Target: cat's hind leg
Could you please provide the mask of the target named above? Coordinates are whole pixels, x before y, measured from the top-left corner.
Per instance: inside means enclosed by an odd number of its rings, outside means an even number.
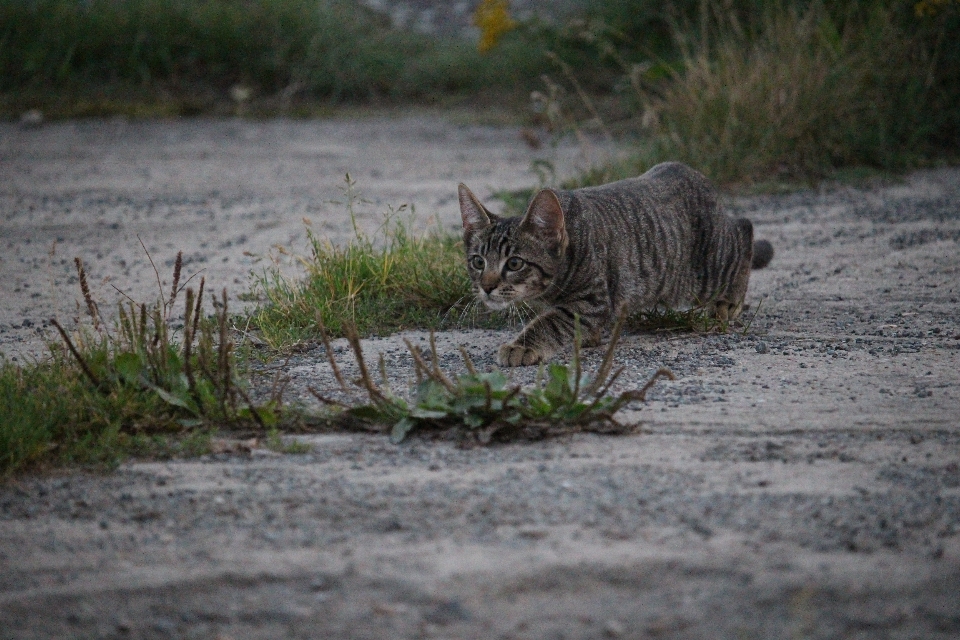
[[[725,282],[721,283],[723,287],[723,292],[712,305],[715,318],[723,324],[736,320],[742,312],[748,286],[753,252],[753,227],[751,222],[744,218],[739,218],[734,221],[732,242],[726,256],[728,263],[723,271],[728,274]]]

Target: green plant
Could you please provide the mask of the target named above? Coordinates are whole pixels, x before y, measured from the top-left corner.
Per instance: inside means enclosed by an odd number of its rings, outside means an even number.
[[[202,309],[205,280],[201,278],[198,292],[186,288],[182,344],[175,340],[170,329],[171,315],[180,291],[182,253],[178,253],[174,268],[172,289],[168,298],[162,299],[149,310],[145,302],[138,305],[131,301],[118,305],[118,318],[113,331],[108,330],[87,285],[85,270],[79,258],[75,260],[84,299],[96,334],[79,332],[80,349],[57,319],[51,321],[86,378],[100,392],[108,395],[120,389],[128,389],[155,395],[168,406],[168,410],[159,415],[171,418],[184,427],[196,426],[210,420],[224,421],[251,420],[263,428],[276,423],[279,402],[255,407],[236,377],[226,290],[219,301],[214,301],[216,315],[211,321],[203,316]]]
[[[679,310],[663,307],[659,307],[638,313],[628,318],[628,326],[631,330],[658,332],[664,331],[675,332],[710,333],[716,332],[725,333],[729,325],[718,320],[709,313],[706,305],[699,305],[689,309]]]
[[[69,331],[57,319],[51,320],[63,343],[50,343],[50,359],[20,367],[4,360],[0,365],[0,473],[7,474],[26,465],[47,461],[112,463],[130,453],[161,455],[195,452],[203,448],[213,427],[265,430],[276,426],[281,418],[280,388],[275,385],[273,396],[261,404],[252,401],[237,373],[225,291],[209,319],[203,312],[204,280],[196,293],[180,281],[182,258],[178,253],[170,292],[151,307],[130,301],[119,306],[117,320],[107,322],[90,292],[83,263],[76,259],[80,287],[91,325]],[[173,330],[175,304],[186,288],[182,334]]]
[[[271,346],[279,348],[304,340],[319,338],[320,325],[341,336],[348,324],[355,325],[362,334],[382,334],[410,327],[436,328],[453,319],[461,320],[477,312],[463,260],[462,240],[435,230],[417,236],[411,232],[405,205],[389,212],[376,234],[371,236],[360,230],[357,223],[357,208],[362,202],[353,179],[346,175],[345,205],[354,230],[354,237],[342,246],[318,237],[308,228],[311,256],[299,259],[306,272],[304,280],[288,280],[276,268],[259,279],[259,290],[266,303],[253,312],[252,323]],[[481,316],[477,320],[503,324],[502,316]]]
[[[465,350],[460,350],[468,373],[451,377],[440,369],[434,336],[431,332],[431,357],[429,363],[419,348],[407,341],[407,346],[413,358],[418,382],[411,401],[390,392],[382,357],[380,361],[381,382],[379,386],[374,380],[364,359],[358,335],[354,327],[348,325],[346,336],[360,371],[360,378],[354,383],[367,393],[368,403],[351,406],[328,398],[311,388],[311,392],[322,402],[343,407],[348,418],[361,420],[379,430],[385,425],[393,442],[399,443],[413,430],[459,429],[483,444],[493,439],[536,438],[578,431],[626,433],[634,427],[619,423],[614,416],[622,408],[633,401],[645,401],[647,390],[661,377],[673,379],[673,374],[667,369],[659,369],[640,390],[633,390],[614,395],[608,393],[624,369],[612,371],[613,356],[623,322],[623,317],[615,327],[601,365],[593,376],[585,375],[581,369],[579,329],[576,337],[573,358],[569,365],[553,363],[540,367],[536,384],[527,388],[511,384],[506,376],[498,370],[482,373],[477,370]],[[342,386],[346,386],[328,341],[323,337],[332,371]]]

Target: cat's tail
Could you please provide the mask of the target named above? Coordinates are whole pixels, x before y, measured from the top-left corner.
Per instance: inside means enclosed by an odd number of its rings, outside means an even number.
[[[761,269],[769,265],[774,255],[774,250],[772,244],[766,240],[758,240],[753,243],[753,253],[751,269]]]

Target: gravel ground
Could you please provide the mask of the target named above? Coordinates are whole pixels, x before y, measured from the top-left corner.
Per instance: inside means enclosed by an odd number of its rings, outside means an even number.
[[[960,277],[960,170],[948,168],[912,173],[901,182],[734,200],[728,206],[750,217],[778,252],[770,268],[755,273],[748,298],[756,315],[748,332],[709,336],[637,333],[624,336],[616,360],[627,367],[621,388],[636,386],[660,366],[671,368],[678,380],[658,383],[647,402],[621,415],[642,425],[630,436],[573,435],[559,439],[475,448],[415,437],[396,447],[379,435],[339,433],[299,437],[311,452],[284,456],[254,447],[187,460],[126,463],[107,475],[73,472],[17,478],[0,487],[0,637],[183,638],[789,638],[955,638],[960,636]],[[303,216],[325,235],[344,237],[343,207],[327,204],[347,170],[376,204],[412,202],[423,216],[456,225],[455,185],[461,179],[482,192],[531,185],[530,161],[544,156],[569,173],[584,159],[576,147],[534,151],[512,129],[455,123],[434,114],[309,122],[164,121],[160,122],[86,121],[26,130],[0,124],[0,300],[0,349],[11,358],[33,357],[47,317],[76,313],[70,259],[82,255],[106,297],[113,283],[149,300],[156,284],[136,239],[138,233],[159,263],[182,249],[211,280],[239,292],[274,244],[303,250]],[[306,386],[333,386],[323,350],[309,349],[269,366],[291,376],[289,399],[310,402]],[[454,369],[461,344],[485,367],[510,333],[463,328],[439,335],[438,355]],[[409,357],[398,336],[364,341],[368,354],[383,353],[398,388],[412,375]],[[598,364],[600,349],[586,351],[587,369]],[[532,380],[530,368],[514,371],[517,380]],[[342,342],[337,357],[350,366]]]

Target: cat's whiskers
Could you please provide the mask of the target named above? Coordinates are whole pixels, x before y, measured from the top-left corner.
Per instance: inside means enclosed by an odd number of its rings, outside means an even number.
[[[534,309],[525,301],[517,301],[508,307],[509,315],[519,321],[520,325],[525,325],[531,321],[536,314]]]
[[[515,306],[517,314],[522,324],[526,324],[531,321],[534,315],[535,315],[533,310],[526,301],[520,301]]]
[[[459,315],[458,324],[458,328],[463,328],[464,325],[471,317],[476,315],[475,311],[481,307],[481,301],[474,297],[463,309]]]
[[[450,315],[454,310],[458,308],[463,300],[468,297],[469,294],[466,294],[458,299],[451,305],[448,308],[444,313],[440,320],[440,325],[445,325],[447,322]],[[462,317],[462,311],[461,313],[461,319]]]

